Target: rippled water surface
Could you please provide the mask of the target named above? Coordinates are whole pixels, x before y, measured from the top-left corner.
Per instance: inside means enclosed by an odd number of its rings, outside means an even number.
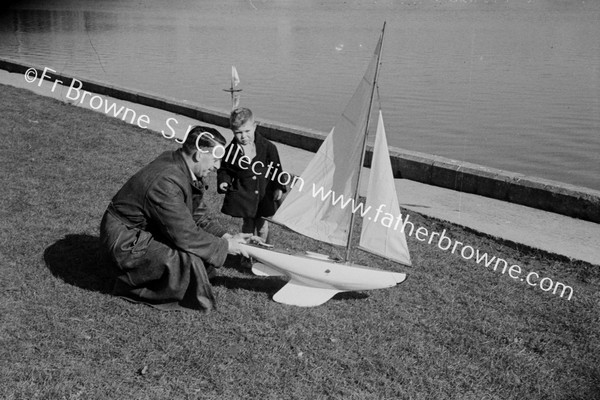
[[[573,0],[430,0],[424,1],[260,0],[102,1],[82,0],[78,1],[24,1],[14,5],[0,15],[0,55],[49,67],[61,71],[223,109],[230,107],[230,96],[221,90],[229,85],[231,64],[236,66],[241,78],[242,104],[251,107],[259,117],[329,132],[364,73],[384,20],[388,20],[378,87],[390,145],[589,187],[600,190],[600,2]]]

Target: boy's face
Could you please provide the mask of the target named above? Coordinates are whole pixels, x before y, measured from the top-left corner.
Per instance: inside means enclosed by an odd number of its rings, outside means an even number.
[[[245,145],[250,144],[254,142],[256,126],[254,119],[250,119],[240,126],[233,129],[234,136],[238,143]]]

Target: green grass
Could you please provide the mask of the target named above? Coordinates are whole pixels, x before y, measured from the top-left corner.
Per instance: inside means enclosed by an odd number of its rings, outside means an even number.
[[[505,244],[447,223],[411,213],[411,221],[439,233],[445,228],[453,238],[574,287],[571,301],[526,285],[409,237],[413,268],[405,268],[409,278],[397,288],[339,295],[321,307],[304,309],[275,303],[269,298],[284,284],[280,279],[256,277],[233,268],[222,268],[215,284],[219,310],[209,315],[192,312],[161,312],[143,305],[133,304],[111,295],[111,268],[98,253],[98,225],[109,200],[130,175],[175,143],[148,131],[12,87],[0,86],[1,178],[0,289],[0,398],[7,399],[384,399],[600,399],[600,269],[581,262],[570,262]],[[275,237],[280,248],[296,250],[326,251],[328,247],[276,228]],[[232,231],[237,231],[240,222],[218,214],[221,200],[212,187],[209,196],[215,216]],[[356,250],[357,262],[390,269],[398,267]]]

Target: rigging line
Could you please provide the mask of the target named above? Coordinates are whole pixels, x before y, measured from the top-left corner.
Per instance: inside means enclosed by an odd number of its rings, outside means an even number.
[[[253,4],[252,0],[248,0],[248,1],[250,4],[254,9],[254,10],[258,10],[258,8]]]
[[[102,70],[106,76],[106,72],[104,68],[100,58],[91,40],[87,27],[86,27],[85,31],[87,35],[89,42],[92,48],[96,55]]]
[[[21,51],[22,43],[20,35],[17,34],[18,31],[19,33],[19,29],[18,27],[14,27],[17,29],[13,29],[13,35],[15,38],[17,42],[17,48],[19,56],[21,55]]]

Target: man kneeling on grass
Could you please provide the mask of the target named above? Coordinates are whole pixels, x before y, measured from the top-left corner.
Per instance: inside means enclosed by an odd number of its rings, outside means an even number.
[[[214,268],[223,264],[228,253],[249,256],[238,246],[251,238],[250,234],[230,235],[214,221],[209,220],[203,197],[206,188],[203,180],[210,172],[219,168],[220,160],[213,155],[213,149],[217,146],[225,146],[225,139],[216,129],[198,126],[191,130],[181,148],[175,151],[167,151],[131,177],[114,197],[108,207],[101,222],[100,233],[102,245],[120,271],[114,289],[114,294],[163,309],[191,308],[209,311],[216,305],[209,279],[214,273]]]

